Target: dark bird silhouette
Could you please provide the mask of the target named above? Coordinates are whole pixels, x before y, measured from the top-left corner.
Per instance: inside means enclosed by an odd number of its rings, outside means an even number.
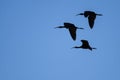
[[[86,40],[81,40],[82,44],[81,46],[76,46],[72,48],[77,48],[88,49],[92,51],[92,49],[96,49],[97,48],[93,48],[88,44],[90,43]]]
[[[64,26],[59,26],[54,28],[64,28],[68,29],[73,40],[76,40],[76,30],[79,29],[83,29],[85,28],[80,28],[75,26],[74,24],[70,23],[64,23]]]
[[[96,18],[96,16],[102,16],[102,14],[98,14],[92,11],[84,11],[84,13],[76,14],[79,15],[85,15],[83,16],[87,18],[88,16],[88,20],[90,28],[92,29],[94,25],[94,22]]]

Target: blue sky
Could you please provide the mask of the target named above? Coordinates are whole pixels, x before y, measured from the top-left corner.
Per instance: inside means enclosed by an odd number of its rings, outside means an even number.
[[[120,41],[119,35],[120,33],[120,24],[119,20],[120,18],[119,14],[120,14],[119,6],[120,1],[118,0],[105,1],[105,0],[67,0],[0,0],[0,80],[120,80]],[[82,16],[74,16],[82,11],[89,10],[99,13],[103,14],[103,16],[97,17],[95,23],[94,27],[91,31],[88,24],[87,19]],[[70,35],[66,29],[53,29],[58,26],[63,25],[64,22],[69,22],[73,23],[77,26],[86,28],[83,30],[77,30],[77,40],[73,41],[70,36]],[[78,49],[71,49],[72,47],[77,45],[81,45],[80,39],[85,39],[89,41],[91,46],[98,48],[92,51],[88,50]]]

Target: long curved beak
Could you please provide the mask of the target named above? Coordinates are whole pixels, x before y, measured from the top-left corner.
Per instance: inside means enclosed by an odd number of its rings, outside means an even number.
[[[79,14],[76,14],[76,16],[79,16]]]
[[[54,27],[55,29],[60,27]]]
[[[96,48],[91,48],[94,49],[98,49]]]
[[[70,48],[72,49],[76,48],[74,47]]]
[[[85,29],[83,28],[77,28],[80,29]]]
[[[84,13],[80,13],[75,16],[81,15],[84,15]]]
[[[85,28],[81,28],[77,27],[77,29],[82,29],[83,30]]]
[[[104,16],[101,14],[96,14],[99,16]]]
[[[57,26],[59,27],[54,27],[57,28],[64,28],[64,26]]]

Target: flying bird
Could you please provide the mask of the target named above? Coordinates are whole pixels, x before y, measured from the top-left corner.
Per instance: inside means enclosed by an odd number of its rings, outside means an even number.
[[[81,40],[82,44],[81,46],[76,46],[72,48],[77,48],[88,49],[92,51],[92,49],[96,49],[97,48],[93,48],[88,44],[90,43],[86,40]]]
[[[74,24],[65,22],[64,25],[65,26],[59,26],[54,28],[64,28],[68,29],[73,40],[76,40],[76,30],[79,29],[83,29],[85,28],[80,28],[75,26]]]
[[[92,11],[84,11],[84,13],[76,14],[79,15],[85,15],[83,16],[87,18],[88,16],[88,20],[90,28],[92,29],[94,25],[94,22],[96,18],[96,16],[102,16],[102,14],[98,14]]]

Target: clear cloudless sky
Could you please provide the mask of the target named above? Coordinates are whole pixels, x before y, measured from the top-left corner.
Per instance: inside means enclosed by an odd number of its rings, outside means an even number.
[[[120,80],[120,8],[120,0],[63,0],[0,0],[0,80]],[[86,28],[83,30],[77,30],[77,37],[76,41],[73,41],[67,29],[54,29],[54,27],[61,26],[65,22],[70,22],[75,24],[76,26]],[[103,14],[103,16],[97,16],[93,29],[90,29],[88,23],[87,18],[84,18],[84,16],[74,16],[77,14],[85,11],[86,10],[96,11],[94,12]],[[80,49],[72,49],[73,46],[80,46],[81,44],[80,39],[85,39],[89,41],[90,45],[98,49],[92,51],[88,50]]]

